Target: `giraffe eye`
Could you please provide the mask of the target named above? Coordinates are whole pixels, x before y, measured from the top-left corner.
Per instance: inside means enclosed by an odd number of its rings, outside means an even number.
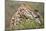
[[[40,18],[39,14],[37,17],[34,18]]]
[[[39,17],[34,17],[37,18]]]

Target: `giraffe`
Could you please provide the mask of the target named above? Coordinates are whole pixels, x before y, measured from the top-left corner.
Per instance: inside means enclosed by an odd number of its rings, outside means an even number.
[[[18,22],[18,25],[21,20],[21,18],[19,17],[24,16],[30,19],[36,19],[34,20],[38,23],[41,23],[37,13],[36,13],[31,9],[27,8],[23,5],[21,5],[17,10],[17,11],[12,17],[10,21],[12,22],[10,22],[10,26],[11,30],[14,26],[16,26]],[[39,16],[40,16],[40,15],[39,14]]]

